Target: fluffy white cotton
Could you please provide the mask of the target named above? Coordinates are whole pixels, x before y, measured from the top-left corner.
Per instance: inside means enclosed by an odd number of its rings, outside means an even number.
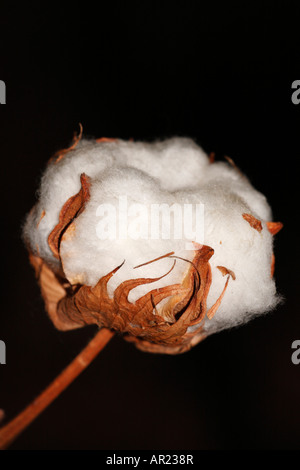
[[[224,266],[235,273],[236,280],[231,279],[220,307],[212,320],[206,320],[205,328],[211,332],[236,325],[273,308],[277,302],[275,283],[270,274],[272,250],[272,237],[266,227],[266,222],[272,220],[271,210],[264,196],[253,188],[247,179],[226,162],[210,163],[206,154],[192,140],[184,138],[173,138],[161,142],[147,143],[117,140],[113,142],[98,142],[84,139],[58,162],[49,164],[43,176],[39,193],[39,201],[28,216],[24,229],[24,235],[33,252],[38,253],[52,268],[59,265],[49,248],[47,241],[49,235],[58,222],[60,210],[66,201],[80,190],[80,176],[83,172],[91,178],[90,198],[83,211],[64,235],[61,242],[60,253],[65,275],[72,284],[78,282],[94,286],[100,278],[125,261],[121,268],[111,279],[108,285],[110,296],[122,281],[142,277],[156,278],[167,273],[173,265],[175,259],[165,258],[138,268],[134,267],[171,252],[180,257],[192,260],[195,253],[188,248],[187,242],[194,239],[183,235],[180,239],[150,238],[149,215],[154,204],[177,204],[204,205],[204,237],[201,241],[215,250],[210,262],[213,280],[208,298],[208,308],[216,301],[223,289],[226,280],[216,266]],[[191,264],[177,259],[174,268],[168,275],[153,283],[138,287],[131,291],[129,298],[132,302],[154,288],[181,282]],[[116,209],[118,227],[117,236],[110,239],[99,239],[99,223],[104,220],[99,206],[103,208],[108,203]],[[259,233],[241,216],[247,212],[262,221],[263,230]],[[134,233],[144,237],[138,239],[128,236],[124,239],[129,227],[137,227]],[[140,204],[138,213],[129,213],[134,204]],[[120,206],[120,200],[126,200],[127,208]],[[192,216],[195,227],[195,212]],[[125,211],[128,219],[125,224]],[[45,216],[40,218],[44,210]]]

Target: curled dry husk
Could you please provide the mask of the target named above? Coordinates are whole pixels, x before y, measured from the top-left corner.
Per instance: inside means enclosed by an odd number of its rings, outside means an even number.
[[[235,273],[223,266],[217,266],[225,278],[224,288],[215,304],[207,310],[207,298],[212,281],[212,275],[209,261],[214,253],[213,247],[195,244],[195,252],[193,262],[186,260],[190,267],[182,282],[152,290],[133,303],[128,300],[129,292],[137,286],[154,282],[167,275],[170,271],[159,278],[142,278],[128,280],[122,283],[115,289],[113,297],[109,296],[107,290],[108,281],[122,265],[102,277],[94,287],[79,284],[71,285],[65,277],[62,264],[59,272],[53,270],[38,256],[30,252],[30,261],[34,268],[39,282],[46,309],[55,327],[61,330],[70,330],[93,324],[115,330],[123,334],[125,339],[135,343],[139,349],[150,352],[173,354],[185,352],[205,338],[204,323],[215,315],[225,293],[229,282],[235,281]],[[60,212],[59,221],[48,237],[48,244],[54,256],[60,260],[60,242],[72,236],[73,222],[83,210],[90,196],[90,181],[87,175],[81,174],[81,190],[66,201]],[[241,214],[254,230],[262,231],[262,223],[250,214]],[[267,227],[271,234],[275,235],[282,227],[282,223],[270,222]],[[58,153],[57,161],[61,160],[68,149]],[[273,254],[271,268],[271,276],[273,276],[275,259]],[[177,261],[173,252],[165,255]],[[159,308],[159,304],[163,299],[167,299],[163,306]],[[79,136],[69,150],[75,146],[80,137]],[[41,218],[46,214],[42,213]]]

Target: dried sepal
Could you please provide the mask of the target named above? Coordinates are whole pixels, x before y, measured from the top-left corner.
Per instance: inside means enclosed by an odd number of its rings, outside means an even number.
[[[283,228],[283,224],[280,222],[267,222],[266,225],[269,232],[273,235],[275,235]]]
[[[242,214],[242,215],[245,220],[250,224],[250,226],[259,232],[263,231],[262,230],[262,224],[260,220],[256,219],[253,215],[245,213]]]
[[[283,227],[283,224],[280,222],[267,222],[266,225],[268,230],[273,236],[277,234]],[[274,253],[272,253],[271,264],[271,277],[275,276],[274,275],[275,269],[275,257]]]
[[[43,298],[48,315],[56,328],[60,330],[68,330],[80,327],[66,318],[62,319],[59,318],[57,308],[59,301],[65,297],[67,293],[67,289],[71,288],[68,282],[53,272],[45,263],[41,258],[30,253],[29,258],[31,264],[34,268],[36,276],[40,286],[42,298]]]
[[[119,139],[114,138],[100,137],[102,138],[97,138],[96,141],[98,143],[116,142]]]
[[[217,266],[218,270],[219,269],[223,276],[227,275],[227,274],[231,276],[234,281],[236,278],[235,273],[231,270],[230,270],[227,268],[223,266]]]
[[[209,157],[209,163],[212,164],[215,162],[215,152],[210,152]]]
[[[229,282],[230,276],[233,280],[237,279],[233,271],[226,268],[227,267],[221,266],[217,266],[218,270],[219,269],[223,276],[227,275],[227,279],[225,285],[221,294],[217,300],[212,307],[208,310],[207,315],[208,319],[212,319],[218,309],[225,294]]]
[[[232,158],[226,155],[224,157],[227,161],[236,171],[242,179],[246,179],[246,177],[245,175],[236,164]]]
[[[42,210],[41,214],[36,226],[38,228],[41,221],[45,216],[46,215],[45,210]]]
[[[81,184],[81,188],[79,192],[75,195],[69,198],[62,208],[60,212],[59,218],[59,222],[51,232],[48,238],[48,244],[54,256],[59,260],[59,251],[61,238],[63,234],[68,227],[75,218],[81,213],[84,208],[85,204],[90,198],[90,178],[83,173],[80,177]]]
[[[275,257],[274,253],[272,253],[271,264],[271,279],[274,275],[275,269]]]

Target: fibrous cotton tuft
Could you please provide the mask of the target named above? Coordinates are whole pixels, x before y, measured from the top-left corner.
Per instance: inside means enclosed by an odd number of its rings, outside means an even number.
[[[256,190],[242,173],[226,161],[212,162],[202,149],[192,140],[187,138],[172,138],[151,143],[103,139],[81,139],[76,146],[61,158],[51,160],[44,172],[40,186],[38,202],[27,217],[24,227],[24,237],[32,253],[42,259],[54,272],[62,272],[71,286],[82,285],[94,287],[102,277],[119,267],[107,284],[108,295],[112,299],[118,287],[126,280],[142,278],[161,278],[154,282],[135,286],[129,293],[128,299],[133,304],[150,291],[182,282],[192,265],[196,250],[203,245],[213,248],[213,254],[209,260],[211,276],[211,282],[206,304],[207,312],[216,303],[223,291],[226,278],[220,267],[224,267],[233,273],[215,314],[203,322],[203,331],[208,334],[246,322],[254,316],[272,310],[278,302],[274,278],[270,275],[273,256],[273,236],[267,224],[272,221],[272,213],[265,196]],[[89,197],[84,206],[72,219],[71,226],[66,227],[59,240],[59,257],[55,256],[49,245],[49,236],[60,221],[61,211],[66,202],[80,191],[82,174],[89,178]],[[249,216],[259,223],[259,229],[249,222]],[[189,333],[198,327],[191,324],[188,328]],[[168,301],[163,298],[161,306]]]

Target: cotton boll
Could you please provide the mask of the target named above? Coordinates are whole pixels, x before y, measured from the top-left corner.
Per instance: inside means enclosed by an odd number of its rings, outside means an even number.
[[[173,138],[167,140],[148,143],[119,140],[111,141],[81,140],[76,147],[50,162],[42,178],[38,202],[28,216],[24,228],[24,236],[31,252],[42,259],[44,263],[74,286],[80,284],[94,289],[102,279],[115,269],[106,286],[108,297],[106,301],[110,308],[124,308],[115,306],[114,296],[120,286],[128,280],[158,278],[155,282],[139,283],[128,292],[129,304],[124,311],[136,308],[141,298],[151,291],[156,295],[157,305],[148,299],[147,312],[150,331],[157,315],[177,326],[173,312],[179,312],[175,299],[187,310],[192,319],[190,326],[180,326],[182,334],[200,331],[205,335],[246,322],[253,317],[275,308],[278,301],[274,279],[270,276],[273,251],[273,240],[267,224],[272,218],[271,209],[264,195],[257,191],[240,171],[226,162],[211,163],[206,154],[191,139]],[[185,204],[193,208],[187,219],[191,228],[198,227],[201,211],[194,211],[195,207],[204,207],[203,231],[201,241],[195,231],[179,231],[181,219],[171,219],[171,226],[152,232],[153,222],[151,218],[153,207],[168,208],[184,210]],[[206,305],[197,300],[194,311],[200,315],[202,308],[207,308],[207,317],[197,324],[192,317],[193,312],[182,296],[176,296],[171,288],[174,284],[184,291],[206,294]],[[73,204],[74,197],[79,205],[71,219],[63,221],[63,229],[59,241],[59,258],[49,244],[49,236],[61,221],[62,208],[67,204]],[[160,326],[153,342],[163,341],[167,346],[174,341],[174,350],[182,351],[177,344],[177,329],[173,336],[168,333],[168,325]],[[85,200],[81,194],[83,173],[87,178],[89,190]],[[128,322],[130,335],[147,335],[148,327],[137,333],[131,331],[135,322]],[[195,258],[201,263],[198,267],[204,277],[197,280]],[[170,297],[160,296],[166,289],[170,289]],[[184,336],[185,347],[196,342],[188,343],[189,337]],[[205,293],[205,282],[210,289]],[[166,336],[161,339],[162,330]]]

